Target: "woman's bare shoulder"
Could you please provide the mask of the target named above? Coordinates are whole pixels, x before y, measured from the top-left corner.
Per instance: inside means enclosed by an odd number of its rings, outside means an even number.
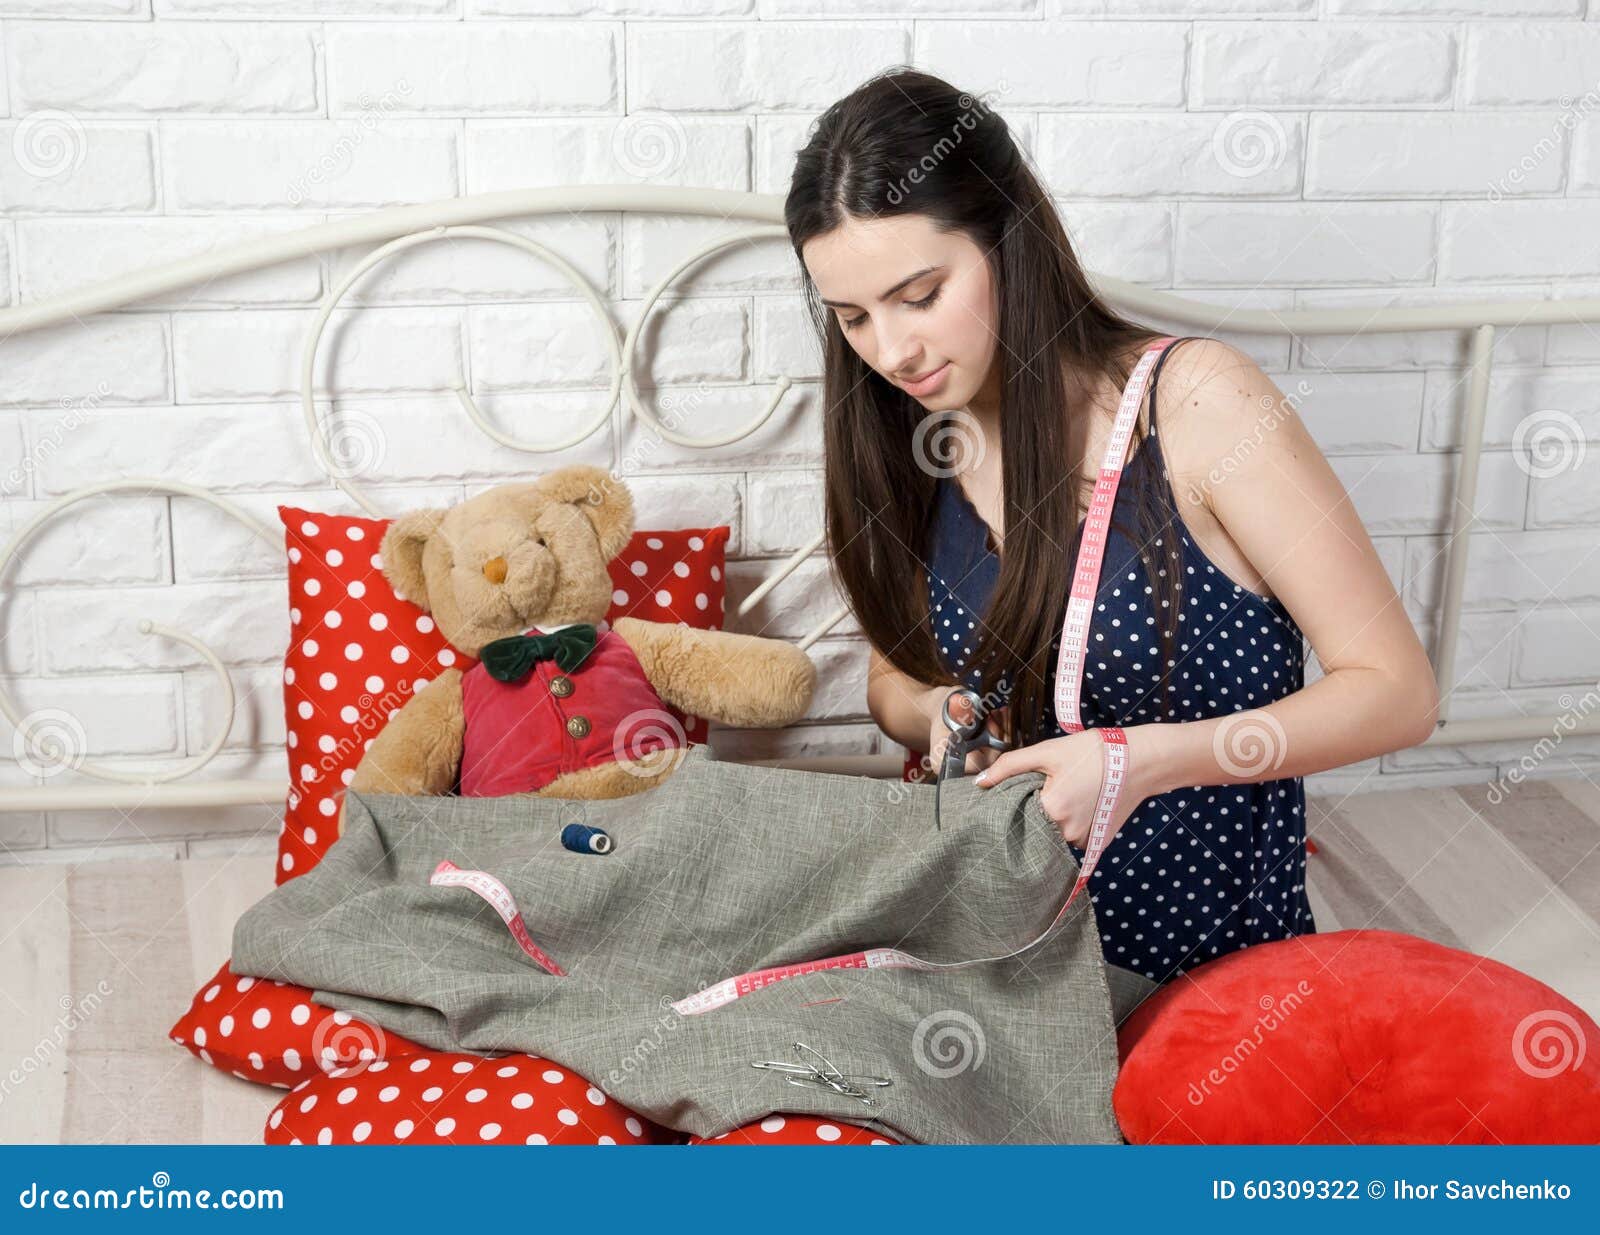
[[[1176,484],[1205,493],[1226,474],[1230,459],[1275,435],[1263,432],[1289,413],[1282,393],[1251,357],[1230,343],[1210,338],[1192,338],[1172,350],[1161,369],[1156,394],[1156,418],[1167,469]]]

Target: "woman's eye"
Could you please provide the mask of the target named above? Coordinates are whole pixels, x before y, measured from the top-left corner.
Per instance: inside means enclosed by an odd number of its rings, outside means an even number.
[[[924,310],[931,308],[938,300],[942,291],[942,287],[937,287],[929,295],[920,300],[903,302],[908,306],[915,309]],[[864,314],[856,318],[843,320],[841,324],[845,330],[852,330],[858,327],[867,320],[867,315]]]

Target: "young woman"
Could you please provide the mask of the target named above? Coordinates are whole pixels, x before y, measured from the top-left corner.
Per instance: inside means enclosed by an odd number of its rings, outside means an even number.
[[[1438,693],[1427,657],[1344,489],[1285,397],[1247,355],[1219,341],[1189,337],[1167,345],[1152,375],[1115,501],[1084,657],[1080,732],[1064,733],[1052,710],[1057,658],[1081,529],[1121,393],[1140,354],[1162,335],[1124,319],[1100,299],[1079,266],[1051,201],[1000,117],[971,96],[926,73],[898,68],[867,82],[822,115],[796,162],[785,215],[824,355],[825,526],[832,571],[871,644],[867,707],[885,734],[938,763],[947,734],[939,708],[957,684],[977,689],[1010,750],[969,754],[967,768],[989,786],[1022,772],[1044,773],[1040,803],[1081,862],[1103,771],[1099,725],[1124,727],[1130,766],[1103,856],[1088,884],[1107,960],[1159,980],[1240,947],[1315,930],[1305,891],[1304,775],[1420,743],[1434,728]],[[1309,638],[1326,674],[1305,688],[1302,641]]]

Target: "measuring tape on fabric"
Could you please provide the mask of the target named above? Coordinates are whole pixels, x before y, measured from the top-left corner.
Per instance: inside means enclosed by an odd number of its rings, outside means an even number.
[[[549,973],[558,977],[566,976],[565,972],[531,937],[510,891],[501,881],[484,871],[461,869],[448,860],[441,860],[429,878],[430,886],[464,887],[480,896],[495,909],[525,953]]]
[[[1064,735],[1083,731],[1080,690],[1090,621],[1102,568],[1113,506],[1150,372],[1175,337],[1163,337],[1151,343],[1138,361],[1124,389],[1086,516],[1063,626],[1054,698],[1057,722]],[[874,948],[843,955],[767,968],[731,977],[670,1004],[681,1015],[696,1015],[719,1008],[755,991],[791,978],[825,970],[903,968],[926,971],[944,971],[1015,958],[1037,946],[1055,930],[1095,869],[1105,845],[1120,792],[1127,778],[1129,759],[1125,732],[1121,727],[1105,726],[1096,729],[1102,740],[1102,780],[1082,864],[1072,889],[1050,925],[1034,940],[1002,955],[954,962],[930,962],[895,948]],[[468,887],[494,906],[528,955],[553,975],[566,975],[531,939],[506,887],[484,871],[464,871],[443,860],[429,883]]]

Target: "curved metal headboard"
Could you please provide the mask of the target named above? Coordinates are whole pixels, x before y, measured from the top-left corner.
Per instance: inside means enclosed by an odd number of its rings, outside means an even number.
[[[325,325],[347,291],[372,268],[396,253],[437,240],[466,236],[505,243],[556,266],[593,308],[609,345],[614,374],[598,417],[562,441],[535,444],[512,438],[487,421],[464,386],[454,391],[466,415],[484,433],[508,449],[547,455],[570,448],[606,424],[620,394],[630,413],[652,432],[683,447],[709,448],[730,444],[755,432],[775,413],[793,383],[786,377],[777,380],[765,405],[742,429],[716,437],[692,438],[665,425],[641,399],[634,380],[635,351],[650,311],[680,274],[729,245],[785,237],[781,197],[725,190],[621,185],[592,185],[485,193],[386,209],[258,239],[108,280],[37,302],[0,310],[0,330],[5,337],[108,311],[201,283],[344,247],[377,244],[324,298],[305,342],[300,373],[302,410],[317,460],[334,484],[375,517],[383,514],[345,474],[329,450],[313,397],[316,356]],[[1208,333],[1220,330],[1289,336],[1462,330],[1471,336],[1468,402],[1433,664],[1441,687],[1440,723],[1429,744],[1454,744],[1533,737],[1551,733],[1557,716],[1525,716],[1455,721],[1447,719],[1471,527],[1474,520],[1495,330],[1513,326],[1600,321],[1600,300],[1469,302],[1425,308],[1278,310],[1227,310],[1103,276],[1092,277],[1102,295],[1125,310]],[[761,225],[714,240],[683,259],[648,292],[637,319],[619,344],[604,298],[561,256],[520,234],[484,225],[494,219],[609,212],[681,215]],[[113,807],[274,803],[283,800],[288,781],[234,780],[176,783],[205,765],[221,749],[233,722],[235,698],[227,670],[211,648],[187,632],[140,617],[140,632],[184,642],[204,659],[221,680],[228,715],[204,752],[182,766],[144,774],[75,759],[74,769],[114,786],[0,788],[0,810],[56,810]],[[62,508],[92,495],[131,490],[184,494],[208,501],[281,549],[282,534],[211,491],[162,478],[131,478],[73,490],[49,504],[13,536],[0,554],[0,576],[28,538]],[[898,777],[903,762],[897,754],[751,761],[776,766]],[[820,530],[738,606],[742,617],[825,543]],[[25,740],[39,736],[2,688],[0,708]],[[798,642],[807,649],[849,614],[840,606]],[[1600,732],[1600,718],[1582,717],[1567,732]]]

